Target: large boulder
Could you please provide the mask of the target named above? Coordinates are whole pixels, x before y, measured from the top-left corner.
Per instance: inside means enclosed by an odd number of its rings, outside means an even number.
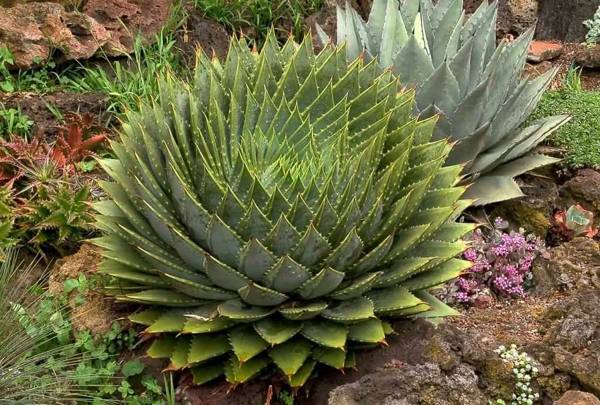
[[[110,39],[110,34],[103,26],[87,15],[76,12],[67,12],[61,4],[47,2],[41,3],[35,3],[17,4],[9,8],[0,8],[0,43],[8,47],[15,57],[14,68],[27,69],[47,60],[52,56],[64,60],[86,59],[91,57]]]
[[[53,2],[35,2],[20,4],[7,8],[0,7],[0,43],[8,47],[15,56],[15,64],[9,68],[28,69],[46,61],[51,57],[58,62],[87,59],[93,56],[115,56],[132,52],[135,38],[140,33],[147,42],[152,42],[168,18],[172,0],[87,0],[83,12],[67,11],[63,5]]]
[[[355,382],[337,387],[329,394],[328,405],[357,405],[366,403],[396,405],[426,404],[437,405],[487,404],[487,399],[478,386],[478,378],[473,369],[464,365],[460,365],[448,373],[443,372],[438,365],[429,363],[414,365],[396,362],[376,372],[365,376]]]

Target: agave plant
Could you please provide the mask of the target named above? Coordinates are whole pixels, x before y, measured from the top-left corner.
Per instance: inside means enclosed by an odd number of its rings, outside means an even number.
[[[353,363],[353,348],[384,343],[392,328],[383,319],[402,315],[441,316],[452,312],[426,291],[459,275],[470,263],[453,258],[466,247],[460,238],[473,227],[453,220],[471,201],[459,200],[465,189],[456,185],[461,166],[442,166],[451,148],[448,140],[430,141],[436,118],[420,121],[411,117],[414,93],[402,90],[398,80],[375,64],[357,60],[348,66],[344,48],[327,47],[315,56],[310,39],[280,47],[272,32],[260,54],[249,49],[245,40],[233,40],[224,64],[201,53],[192,85],[168,77],[162,80],[157,101],[127,115],[119,141],[112,144],[117,158],[100,162],[114,181],[101,184],[111,199],[97,203],[98,226],[105,234],[95,242],[105,250],[101,271],[115,277],[111,289],[117,300],[145,304],[145,309],[132,315],[130,320],[147,326],[144,334],[157,336],[147,353],[152,357],[170,359],[169,369],[191,369],[196,383],[203,383],[224,374],[229,383],[242,383],[273,363],[294,387],[303,385],[318,362],[340,369]]]
[[[337,8],[337,43],[345,42],[348,61],[363,55],[368,59],[376,59],[383,68],[391,68],[405,85],[416,87],[416,109],[424,119],[439,113],[440,117],[433,140],[448,137],[458,142],[448,158],[447,164],[464,164],[465,182],[473,182],[464,197],[474,199],[476,204],[485,204],[523,196],[522,192],[513,178],[525,172],[557,161],[557,159],[530,152],[553,131],[568,121],[569,117],[564,115],[541,119],[524,128],[519,128],[533,110],[557,71],[553,69],[533,80],[521,78],[528,47],[534,32],[534,27],[513,41],[503,41],[496,48],[496,33],[497,3],[485,1],[468,19],[465,15],[462,0],[439,0],[434,6],[431,0],[404,0],[400,6],[397,0],[374,0],[367,23],[347,3],[345,8]],[[317,26],[318,37],[322,43],[328,43],[331,39]]]

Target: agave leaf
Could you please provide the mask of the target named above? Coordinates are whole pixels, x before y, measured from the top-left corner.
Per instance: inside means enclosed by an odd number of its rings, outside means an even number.
[[[283,372],[286,376],[291,376],[297,373],[310,355],[312,346],[306,339],[298,338],[294,338],[274,347],[268,353],[273,361]]]
[[[278,345],[290,339],[297,334],[301,330],[302,326],[300,323],[291,321],[284,319],[265,318],[253,324],[255,331],[266,341],[271,345],[274,346]]]
[[[192,336],[187,360],[188,364],[200,363],[210,359],[215,358],[224,354],[231,350],[231,347],[226,335],[220,334],[202,334]]]
[[[375,317],[373,304],[371,300],[365,297],[360,297],[354,299],[341,302],[336,305],[325,310],[321,315],[322,317],[336,322],[345,323],[350,323]]]
[[[320,346],[315,348],[312,354],[313,358],[319,362],[339,370],[343,369],[345,365],[346,355],[345,351],[341,349],[332,348]]]
[[[193,383],[199,385],[204,384],[217,378],[221,376],[224,372],[224,368],[222,364],[204,364],[193,367],[191,370],[193,379],[192,378]]]
[[[228,382],[235,384],[243,383],[252,378],[268,365],[270,362],[267,357],[261,356],[255,357],[244,363],[241,363],[235,356],[231,356],[225,365],[225,375]]]
[[[260,353],[268,347],[268,343],[248,325],[240,328],[233,329],[229,334],[229,340],[234,353],[242,364]]]
[[[348,339],[358,342],[365,343],[381,343],[385,341],[385,333],[382,322],[378,319],[370,319],[368,320],[351,325],[349,329]]]

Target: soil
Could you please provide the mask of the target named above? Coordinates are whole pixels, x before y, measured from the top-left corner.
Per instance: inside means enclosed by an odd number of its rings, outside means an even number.
[[[57,92],[47,94],[25,93],[0,93],[0,104],[7,108],[18,108],[31,119],[35,123],[34,132],[43,134],[44,138],[49,142],[53,141],[58,133],[58,128],[60,124],[52,113],[49,107],[55,108],[63,114],[72,113],[82,114],[87,113],[91,114],[95,118],[94,123],[101,127],[106,126],[110,123],[111,117],[106,111],[108,96],[101,93],[84,93]]]
[[[559,71],[557,74],[550,87],[552,89],[557,89],[562,87],[570,67],[574,65],[577,53],[587,45],[576,43],[563,43],[563,51],[561,56],[557,59],[551,62],[553,66],[559,66]],[[585,90],[600,90],[600,70],[582,69],[581,79],[582,85]],[[536,66],[544,65],[543,63],[536,65],[530,65],[534,70]]]
[[[447,322],[467,332],[485,333],[495,340],[507,344],[516,344],[521,347],[541,342],[546,332],[545,327],[544,315],[552,306],[566,296],[562,294],[555,294],[543,297],[530,295],[518,300],[499,301],[486,308],[473,307],[462,311],[460,316],[450,318]]]

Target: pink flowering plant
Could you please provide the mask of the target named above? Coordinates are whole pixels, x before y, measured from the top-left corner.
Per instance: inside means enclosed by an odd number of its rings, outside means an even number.
[[[489,301],[489,298],[516,298],[521,297],[525,294],[525,290],[531,285],[532,277],[531,269],[533,261],[544,246],[543,241],[534,235],[526,235],[522,229],[517,232],[508,230],[508,223],[500,218],[496,218],[491,229],[478,228],[470,235],[471,247],[463,253],[463,258],[472,262],[474,265],[444,290],[442,294],[448,303],[455,304],[471,305],[480,300]]]

